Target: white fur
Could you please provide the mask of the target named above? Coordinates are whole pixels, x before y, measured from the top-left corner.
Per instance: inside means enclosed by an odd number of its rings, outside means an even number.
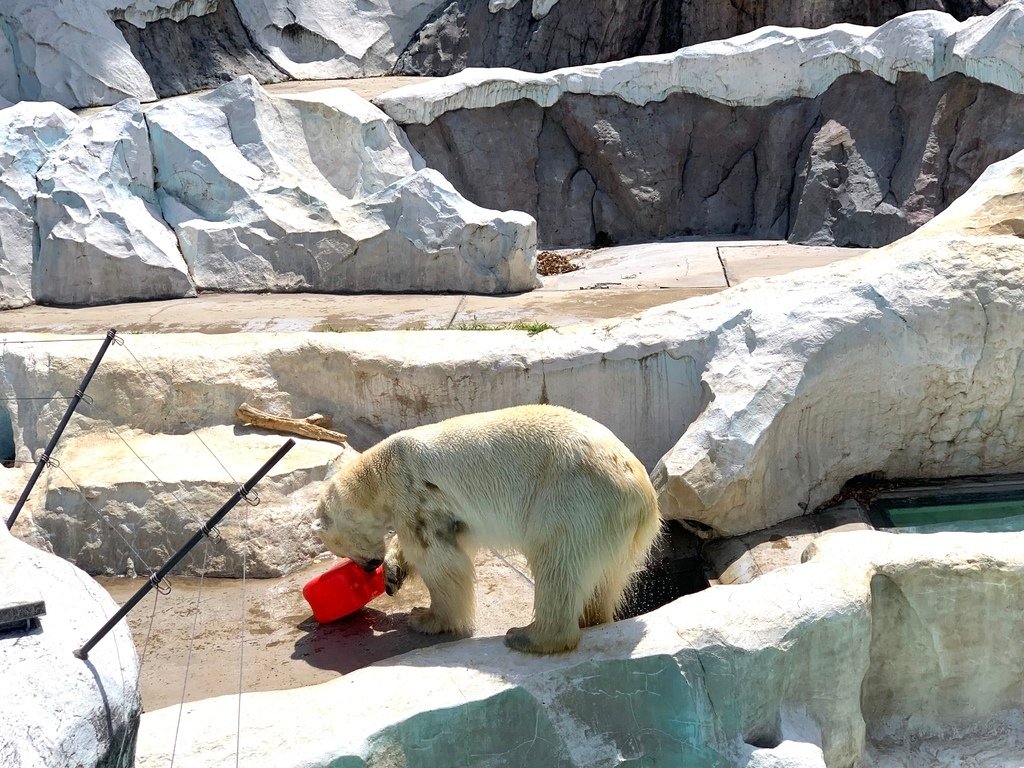
[[[364,453],[334,474],[318,505],[319,532],[330,550],[361,562],[386,559],[390,567],[420,573],[431,595],[431,607],[413,611],[412,626],[426,633],[471,631],[474,612],[472,555],[479,546],[523,552],[535,577],[534,621],[526,627],[509,629],[505,640],[513,649],[541,653],[569,650],[578,644],[580,627],[609,621],[634,573],[642,566],[661,526],[656,497],[644,467],[608,429],[589,418],[560,407],[533,405],[463,416],[397,433]],[[386,550],[385,541],[389,529],[397,532],[398,546]]]

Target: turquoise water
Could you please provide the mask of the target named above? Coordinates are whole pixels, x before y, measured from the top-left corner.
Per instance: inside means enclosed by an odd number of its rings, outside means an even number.
[[[938,504],[908,507],[882,506],[882,511],[890,520],[895,531],[901,533],[964,532],[1015,532],[1024,531],[1024,499]]]

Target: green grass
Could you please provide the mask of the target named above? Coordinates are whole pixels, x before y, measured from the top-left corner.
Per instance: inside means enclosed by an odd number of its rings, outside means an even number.
[[[525,331],[531,336],[554,328],[549,323],[535,321],[512,321],[501,323],[486,323],[473,320],[467,323],[457,323],[447,330],[474,331],[502,331],[506,330]]]
[[[449,327],[437,326],[412,330],[447,330],[470,331],[505,331],[509,330],[526,332],[532,336],[547,330],[553,330],[555,327],[545,322],[535,321],[511,321],[500,323],[487,323],[474,320],[469,322],[457,323]],[[312,330],[323,332],[362,332],[376,330],[369,326],[361,326],[354,328],[345,328],[331,324],[326,324]]]

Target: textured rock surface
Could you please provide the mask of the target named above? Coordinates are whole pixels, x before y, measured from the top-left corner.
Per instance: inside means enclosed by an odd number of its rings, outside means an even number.
[[[138,658],[126,623],[120,623],[93,648],[86,662],[71,655],[84,644],[118,608],[102,588],[70,563],[16,541],[4,527],[0,527],[0,559],[19,576],[30,580],[46,602],[46,614],[40,618],[40,628],[27,633],[5,633],[0,642],[4,667],[0,713],[4,736],[0,741],[0,763],[11,768],[34,768],[57,765],[109,768],[132,765],[141,706]]]
[[[33,0],[7,0],[0,9],[0,96],[10,101],[27,100],[54,101],[68,107],[75,107],[116,103],[127,96],[151,101],[156,95],[146,71],[134,57],[129,47],[100,2],[92,0],[58,0],[41,4]]]
[[[428,125],[407,124],[409,138],[431,166],[438,169],[466,196],[482,206],[528,211],[538,219],[538,237],[543,247],[589,245],[601,231],[615,240],[662,238],[678,234],[739,234],[817,244],[871,247],[887,244],[922,224],[959,195],[991,164],[1024,147],[1024,97],[953,74],[933,83],[920,74],[902,74],[893,85],[870,73],[844,75],[815,99],[791,99],[760,107],[730,106],[693,94],[675,94],[640,107],[611,96],[565,94],[546,109],[526,98],[490,108],[449,110]]]
[[[187,97],[160,105],[148,112],[161,209],[176,232],[198,288],[228,291],[429,291],[512,292],[532,289],[535,282],[535,223],[523,213],[487,211],[463,199],[440,174],[426,168],[388,117],[344,88],[284,99],[269,96],[248,76],[201,97]]]
[[[654,472],[666,514],[698,520],[720,532],[739,534],[762,528],[823,504],[852,476],[878,471],[892,476],[931,477],[1019,469],[1024,463],[1019,441],[1015,392],[1022,374],[1020,337],[1024,330],[1024,242],[1019,235],[1023,152],[988,169],[968,195],[920,231],[866,258],[768,283],[761,291],[786,287],[787,304],[770,308],[767,302],[737,319],[734,342],[721,346],[701,378],[715,397]]]
[[[52,149],[68,137],[77,121],[72,113],[60,106],[50,103],[24,102],[0,111],[0,309],[9,309],[32,303],[32,272],[37,248],[35,226],[37,184],[36,175]]]
[[[165,9],[159,8],[148,14],[142,14],[141,3],[134,3],[122,12],[124,17],[117,21],[117,26],[135,57],[145,69],[158,96],[163,97],[216,87],[247,73],[263,83],[284,81],[289,78],[254,43],[239,17],[234,0],[220,0],[212,3],[185,3],[196,6],[191,13],[172,13],[178,4]]]
[[[1019,235],[1024,154],[990,168],[974,190],[918,234],[867,257],[764,282],[750,281],[721,295],[654,309],[629,320],[542,334],[449,332],[411,333],[255,335],[213,340],[199,336],[145,338],[145,360],[168,385],[139,387],[135,360],[112,357],[93,385],[103,421],[149,432],[175,432],[180,419],[197,426],[229,423],[240,400],[263,401],[288,413],[329,412],[359,449],[399,429],[461,413],[525,402],[554,402],[576,408],[612,427],[649,467],[666,454],[656,474],[666,516],[699,521],[719,533],[741,535],[812,510],[854,476],[876,470],[896,476],[928,477],[1024,469],[1019,428],[1024,413],[1012,393],[1019,387],[1024,295],[1024,246]],[[70,344],[45,348],[60,367],[29,346],[11,346],[5,354],[4,387],[12,394],[28,391],[39,398],[73,389],[93,350]],[[61,409],[25,402],[10,416],[18,452],[40,450]],[[140,400],[165,403],[161,409],[135,409]]]
[[[872,471],[913,478],[1024,470],[1020,428],[1024,415],[1017,397],[1024,330],[1024,245],[1020,235],[1024,153],[989,169],[975,188],[919,233],[865,257],[768,281],[753,280],[716,296],[661,307],[627,320],[571,327],[557,333],[469,332],[182,335],[131,337],[135,356],[113,349],[89,390],[97,402],[89,420],[73,421],[68,435],[108,425],[151,433],[181,433],[183,424],[201,427],[231,424],[237,403],[248,400],[280,413],[328,413],[359,450],[400,429],[462,413],[528,402],[550,402],[571,406],[609,425],[650,468],[665,455],[655,474],[666,516],[699,521],[715,533],[740,535],[810,511],[833,496],[849,478]],[[68,340],[65,344],[7,345],[0,381],[4,397],[47,397],[73,392],[96,346]],[[61,401],[23,400],[10,412],[14,443],[20,457],[41,450],[64,409]],[[161,402],[161,408],[138,408],[138,402]]]
[[[389,73],[397,58],[423,22],[437,5],[438,0],[273,0],[234,0],[243,21],[258,48],[266,53],[277,67],[297,79],[343,78],[377,76]]]
[[[121,301],[195,296],[195,291],[174,234],[161,217],[153,185],[153,164],[145,121],[138,101],[128,100],[82,121],[65,141],[53,149],[35,177],[38,187],[36,210],[39,246],[33,277],[33,293],[38,302],[71,305],[112,303]]]
[[[947,739],[974,738],[964,752],[971,755],[985,739],[1013,748],[998,738],[1004,722],[1021,714],[1021,652],[1005,648],[1005,638],[1021,631],[1022,536],[899,536],[869,532],[834,535],[817,544],[811,561],[740,586],[718,587],[681,599],[644,617],[586,631],[578,653],[531,659],[505,649],[498,638],[443,645],[362,669],[333,682],[299,691],[243,694],[246,716],[238,740],[243,761],[309,766],[385,764],[398,755],[414,755],[425,764],[610,765],[626,760],[717,766],[810,766],[859,764],[866,746],[897,758],[920,738],[942,733]],[[177,730],[176,755],[202,757],[210,765],[231,765],[235,759],[235,696],[186,704],[177,731],[178,706],[145,714],[140,732],[138,766],[164,765]],[[351,703],[384,686],[391,692],[386,707],[364,707]],[[318,729],[302,728],[315,716]]]
[[[429,165],[442,171],[462,193],[482,206],[516,208],[536,215],[542,246],[588,245],[602,232],[614,239],[645,239],[680,234],[739,234],[868,247],[886,244],[918,227],[966,189],[988,165],[1024,147],[1021,49],[1014,35],[1024,4],[1012,3],[990,17],[959,24],[949,16],[931,11],[906,15],[876,30],[842,25],[819,31],[767,29],[727,41],[696,46],[669,55],[533,75],[511,71],[469,70],[455,77],[400,89],[375,101],[404,126]],[[962,48],[979,54],[955,55]]]
[[[903,13],[921,10],[947,11],[959,19],[990,13],[1004,4],[1004,0],[898,0],[889,3],[752,1],[748,0],[641,0],[629,4],[620,0],[560,0],[541,2],[486,0],[457,0],[441,5],[400,56],[395,71],[408,74],[450,75],[467,67],[505,66],[535,72],[670,51],[689,45],[740,35],[768,25],[816,28],[842,22],[875,27]]]
[[[64,443],[59,451],[62,468],[45,470],[35,505],[20,517],[14,531],[20,537],[68,560],[92,575],[123,575],[132,571],[145,575],[155,572],[286,440],[285,436],[223,426],[181,435],[153,435],[124,430],[83,434]],[[260,507],[249,509],[243,501],[225,518],[208,548],[198,547],[175,568],[175,573],[239,578],[244,574],[257,578],[278,576],[309,564],[324,548],[311,531],[315,505],[329,465],[348,449],[328,443],[297,439],[296,445],[255,488]]]

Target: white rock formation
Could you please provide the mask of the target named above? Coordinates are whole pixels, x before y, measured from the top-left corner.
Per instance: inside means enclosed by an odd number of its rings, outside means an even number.
[[[196,295],[174,233],[161,218],[153,185],[153,164],[145,122],[138,100],[126,100],[83,121],[62,144],[53,149],[37,174],[38,193],[36,211],[39,245],[33,288],[37,301],[67,305],[97,304],[144,299],[177,298]]]
[[[0,743],[0,763],[9,768],[39,768],[58,764],[92,767],[131,765],[141,706],[138,659],[127,623],[121,622],[89,652],[88,662],[71,655],[98,631],[117,608],[106,591],[70,563],[17,541],[0,525],[0,560],[5,573],[29,579],[46,603],[46,614],[40,618],[40,629],[26,633],[5,634],[0,642],[3,664],[0,701],[0,723],[4,731]]]
[[[177,435],[151,435],[132,430],[104,431],[98,428],[64,441],[57,453],[62,466],[45,470],[38,487],[36,502],[18,518],[14,533],[43,549],[57,554],[92,574],[123,575],[131,568],[144,575],[157,571],[288,438],[251,429],[220,426]],[[311,531],[314,508],[329,467],[352,451],[342,446],[298,438],[295,445],[255,488],[259,508],[249,509],[243,500],[217,528],[218,535],[181,562],[175,573],[230,577],[267,577],[279,576],[309,564],[325,547]]]
[[[32,0],[7,0],[0,8],[0,65],[0,95],[10,101],[27,100],[54,101],[70,108],[115,103],[126,97],[135,97],[144,101],[156,99],[149,76],[133,55],[122,35],[106,12],[103,3],[92,0],[58,0],[42,3]]]
[[[717,338],[718,347],[701,376],[711,401],[653,473],[667,516],[698,520],[721,534],[743,534],[817,508],[854,476],[875,471],[895,477],[933,477],[1024,469],[1024,445],[1020,425],[1024,410],[1015,395],[1024,373],[1018,363],[1024,353],[1024,241],[1020,240],[1024,152],[992,166],[964,197],[915,234],[862,259],[741,287],[730,297],[746,308],[735,316],[735,325]],[[771,303],[784,290],[787,301]]]
[[[990,169],[971,192],[916,235],[862,258],[765,281],[750,281],[723,294],[661,307],[622,322],[580,326],[532,336],[514,332],[377,333],[155,337],[139,339],[141,358],[156,377],[140,383],[135,359],[112,356],[95,385],[99,420],[153,433],[178,431],[179,419],[200,426],[230,423],[239,401],[260,399],[286,413],[328,412],[360,449],[396,430],[461,413],[525,402],[549,401],[574,407],[612,427],[649,467],[665,454],[655,474],[666,516],[701,522],[719,534],[742,534],[814,510],[856,475],[880,471],[892,476],[929,477],[1024,469],[1024,405],[1015,396],[1024,376],[1016,361],[1024,354],[1024,244],[1019,236],[1024,180],[1024,152]],[[45,396],[72,391],[94,348],[70,343],[38,349],[25,345],[7,348],[2,384],[5,391]],[[62,410],[26,406],[11,414],[18,451],[38,451]],[[162,408],[138,409],[141,401],[164,403]],[[201,399],[182,394],[202,391]]]
[[[396,755],[414,755],[428,765],[478,764],[592,766],[644,760],[660,764],[735,766],[811,766],[860,764],[867,748],[896,761],[921,738],[940,734],[963,754],[976,754],[983,743],[1000,744],[1005,722],[1021,717],[1024,652],[1004,640],[1024,630],[1018,596],[1024,584],[1023,534],[905,536],[868,532],[826,536],[806,564],[774,572],[746,585],[713,588],[681,599],[641,618],[585,631],[577,653],[529,658],[505,649],[498,638],[447,644],[401,656],[319,686],[292,691],[243,694],[238,756],[243,763],[307,766],[390,764]],[[236,760],[236,696],[189,703],[182,710],[172,707],[143,715],[137,766],[165,765],[173,746],[179,759],[229,766]],[[1012,765],[1023,756],[1010,742],[1004,753]],[[364,703],[382,691],[389,692],[372,707]]]
[[[438,4],[436,0],[235,0],[239,15],[257,46],[282,70],[297,79],[323,79],[379,76],[389,73],[399,54]]]
[[[35,244],[36,174],[53,148],[68,137],[78,120],[73,113],[53,103],[23,102],[0,111],[0,309],[10,309],[33,303],[32,272],[37,249]]]
[[[439,174],[425,168],[394,123],[377,109],[345,89],[281,98],[270,96],[250,77],[244,77],[201,97],[186,97],[158,105],[148,112],[162,210],[177,234],[198,288],[228,291],[463,291],[489,293],[529,290],[535,286],[535,221],[524,213],[488,211],[468,202]]]
[[[877,28],[840,24],[818,30],[766,27],[730,39],[699,44],[671,53],[534,74],[505,69],[489,70],[468,69],[456,75],[400,88],[377,97],[374,102],[401,124],[428,124],[445,112],[458,109],[488,107],[527,98],[542,106],[550,106],[564,93],[612,96],[637,105],[663,100],[671,93],[691,93],[735,106],[761,106],[796,97],[816,97],[842,75],[866,70],[892,82],[900,72],[920,72],[933,80],[956,72],[1024,94],[1024,49],[1018,29],[1024,21],[1024,0],[1012,0],[988,17],[972,17],[962,23],[943,13],[932,11],[909,12]]]

